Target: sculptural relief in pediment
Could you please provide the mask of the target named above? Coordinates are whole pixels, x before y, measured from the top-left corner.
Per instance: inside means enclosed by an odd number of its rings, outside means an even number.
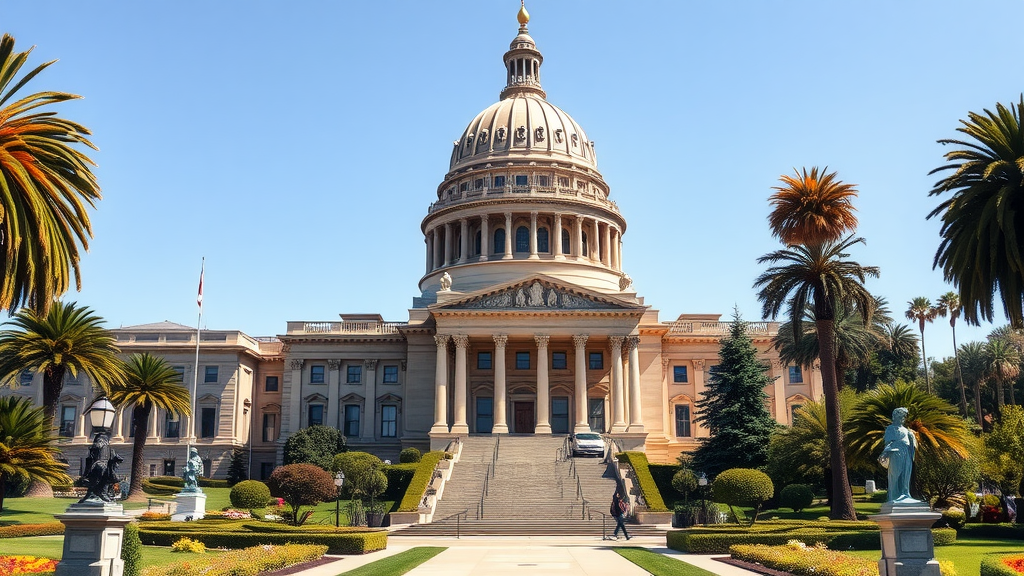
[[[612,304],[598,301],[555,287],[548,287],[537,280],[527,285],[511,288],[473,300],[454,305],[453,308],[483,309],[616,309],[621,307]]]

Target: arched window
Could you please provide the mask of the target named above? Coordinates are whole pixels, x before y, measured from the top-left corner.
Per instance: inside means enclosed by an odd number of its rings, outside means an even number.
[[[569,230],[563,228],[561,232],[561,246],[562,254],[570,254],[572,253]]]
[[[537,242],[538,248],[538,252],[545,253],[549,252],[549,234],[547,228],[539,228],[537,233],[538,237]]]
[[[493,253],[497,254],[505,252],[505,231],[503,228],[499,228],[494,231],[493,238],[493,244],[492,249]]]
[[[515,246],[515,252],[529,252],[530,248],[529,236],[530,236],[528,227],[521,226],[516,229]]]
[[[481,255],[482,245],[482,236],[481,231],[477,231],[475,235],[474,248],[474,255]]]
[[[582,232],[582,256],[588,256],[589,254],[588,240],[588,236],[586,232]]]

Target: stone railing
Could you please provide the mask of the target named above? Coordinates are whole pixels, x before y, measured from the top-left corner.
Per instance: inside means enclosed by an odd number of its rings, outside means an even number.
[[[603,194],[597,194],[592,190],[585,190],[576,188],[556,186],[541,186],[534,184],[523,186],[508,184],[503,187],[493,187],[455,193],[428,206],[428,214],[451,206],[492,196],[512,195],[521,196],[547,196],[556,195],[562,197],[584,199],[598,204],[618,214],[619,209],[616,203],[607,199]]]
[[[679,320],[670,323],[669,335],[699,335],[722,336],[728,335],[732,326],[732,322],[715,322]],[[778,334],[779,322],[747,322],[747,333],[753,335],[774,336]]]
[[[398,334],[402,323],[396,322],[386,322],[368,321],[336,322],[324,321],[326,322],[287,322],[287,334],[342,334],[365,335],[383,335]]]

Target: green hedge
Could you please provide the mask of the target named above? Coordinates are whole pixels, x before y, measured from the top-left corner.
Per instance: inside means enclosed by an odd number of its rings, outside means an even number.
[[[184,478],[173,476],[154,476],[144,480],[156,485],[175,487],[180,488],[184,488]],[[217,480],[201,477],[198,483],[200,487],[223,488],[230,488],[232,484],[227,480]]]
[[[650,473],[666,507],[670,508],[674,508],[675,504],[683,501],[683,495],[676,491],[672,486],[672,477],[682,468],[676,464],[659,464],[649,463],[648,466]],[[693,495],[691,495],[691,500],[693,499]]]
[[[445,452],[441,451],[431,451],[423,455],[409,484],[398,508],[398,512],[414,512],[418,510],[418,507],[432,476],[434,469],[439,461],[445,457]]]
[[[403,499],[419,465],[419,461],[412,463],[406,463],[384,466],[382,470],[388,478],[388,486],[386,491],[378,499],[385,501],[392,501],[399,503]]]
[[[0,526],[0,538],[11,538],[35,536],[56,535],[64,534],[65,525],[60,522],[49,522],[51,523],[31,524],[19,524],[7,526]]]
[[[623,452],[615,455],[619,462],[626,462],[631,465],[636,475],[640,489],[647,504],[648,510],[655,512],[669,511],[651,474],[648,461],[645,453],[641,452]]]
[[[242,525],[242,528],[253,532],[266,533],[328,533],[332,534],[353,533],[379,532],[381,529],[364,527],[337,527],[325,525],[317,525],[293,526],[288,524],[265,522],[250,522]]]
[[[189,575],[220,576],[252,576],[319,559],[325,554],[327,548],[322,545],[288,545],[269,548],[262,546],[233,551],[217,555],[208,555],[190,554],[188,559],[160,566],[151,566],[145,570],[145,576]]]
[[[678,551],[702,554],[721,554],[728,553],[731,546],[737,545],[758,544],[770,546],[781,546],[794,539],[809,545],[823,544],[833,550],[880,550],[880,538],[877,525],[867,529],[861,528],[826,528],[820,525],[828,523],[806,523],[804,527],[795,527],[790,525],[784,528],[779,527],[769,530],[744,531],[734,526],[732,531],[725,530],[693,529],[671,531],[667,533],[667,546]],[[932,529],[935,546],[951,545],[956,541],[956,531],[948,528]]]
[[[257,532],[241,530],[220,532],[216,531],[196,530],[192,532],[154,529],[148,525],[140,526],[139,535],[144,545],[168,546],[185,536],[201,542],[209,548],[224,548],[235,549],[263,545],[304,544],[326,545],[330,554],[362,554],[384,549],[387,545],[387,532],[382,530],[340,533],[310,532]]]
[[[142,545],[138,533],[138,523],[131,522],[125,526],[123,534],[121,558],[124,562],[123,567],[122,576],[139,576],[142,568]]]
[[[1024,561],[1024,555],[1018,554],[1012,555],[999,555],[1001,556],[990,555],[983,557],[980,567],[980,576],[1019,576],[1020,573],[1009,567],[1004,561],[1009,560],[1019,560]]]
[[[147,494],[157,496],[170,496],[180,492],[182,488],[163,484],[154,483],[148,479],[144,479],[142,482],[142,489]]]
[[[738,545],[730,548],[730,553],[733,558],[762,565],[768,568],[782,571],[798,576],[856,576],[868,573],[877,573],[877,562],[834,551],[783,545],[778,546]]]
[[[1024,540],[1024,524],[983,524],[969,523],[959,530],[963,535],[975,538],[1014,539]]]

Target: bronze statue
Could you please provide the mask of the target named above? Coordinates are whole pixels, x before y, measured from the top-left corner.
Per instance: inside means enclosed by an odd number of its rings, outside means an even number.
[[[78,485],[87,487],[87,492],[78,503],[103,503],[115,501],[114,486],[121,481],[117,474],[118,465],[124,461],[109,445],[109,439],[105,433],[97,433],[85,463],[85,472],[79,480]]]

